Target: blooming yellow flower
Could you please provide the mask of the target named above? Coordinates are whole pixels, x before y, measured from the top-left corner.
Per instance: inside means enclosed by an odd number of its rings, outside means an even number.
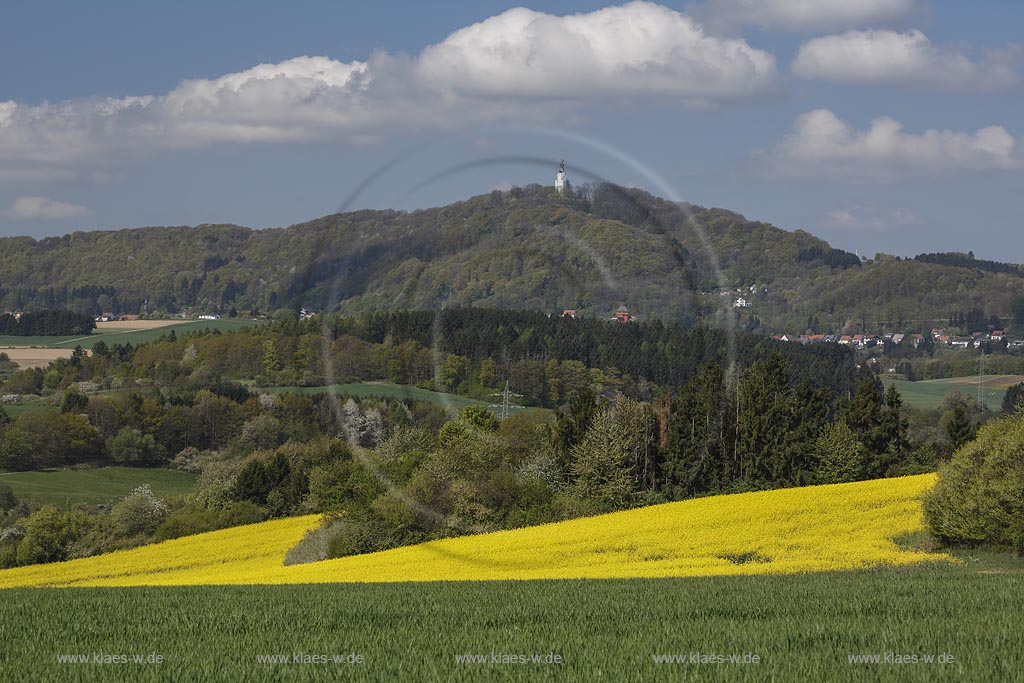
[[[893,538],[925,529],[919,497],[934,484],[935,474],[899,478],[708,497],[521,529],[442,540],[370,554],[284,567],[284,554],[320,521],[317,516],[290,518],[192,536],[140,548],[67,562],[0,571],[0,587],[53,585],[96,586],[369,582],[461,580],[666,577],[810,572],[904,565],[948,557],[898,548]]]

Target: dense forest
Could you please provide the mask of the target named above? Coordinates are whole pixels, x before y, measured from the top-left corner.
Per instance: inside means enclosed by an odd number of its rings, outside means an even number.
[[[495,192],[443,207],[408,212],[367,210],[329,216],[287,228],[254,230],[227,224],[86,232],[37,240],[26,237],[0,239],[0,310],[68,309],[89,313],[270,311],[301,306],[353,315],[385,309],[426,309],[454,306],[531,309],[557,313],[568,307],[588,317],[608,317],[621,304],[642,320],[692,323],[701,319],[719,327],[735,322],[745,329],[771,333],[921,331],[948,321],[951,311],[981,308],[1009,323],[1024,323],[1024,280],[1018,267],[976,260],[969,254],[924,254],[913,260],[884,256],[864,261],[802,231],[789,232],[727,211],[665,201],[639,190],[597,183],[561,195],[541,185]],[[732,306],[740,294],[752,304],[748,309]]]

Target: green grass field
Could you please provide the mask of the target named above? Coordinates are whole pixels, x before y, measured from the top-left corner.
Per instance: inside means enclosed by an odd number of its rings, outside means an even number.
[[[1003,681],[1020,680],[1020,653],[1024,651],[1020,614],[1024,606],[1024,574],[929,568],[913,570],[778,576],[634,580],[487,582],[412,584],[160,588],[10,589],[0,592],[4,607],[5,634],[0,653],[0,678],[27,682],[60,680],[431,681],[617,681]],[[84,655],[89,662],[97,655],[160,655],[162,663],[59,663],[59,655]],[[691,663],[690,655],[746,657],[750,663]],[[491,663],[493,655],[541,656],[540,663]],[[885,663],[891,654],[918,656],[919,663]],[[327,663],[295,663],[295,656],[327,655]],[[880,663],[850,663],[856,655],[879,656]],[[464,655],[482,657],[484,663],[458,661]],[[682,656],[682,661],[656,662],[660,656]],[[288,658],[286,662],[266,663],[265,656]],[[557,654],[562,663],[542,663]]]
[[[331,393],[348,395],[358,398],[372,397],[423,400],[428,401],[457,410],[472,405],[485,406],[489,403],[451,394],[427,390],[412,386],[381,382],[364,382],[314,387],[271,387],[263,388],[259,390],[271,393],[289,392],[303,394]],[[537,410],[535,409],[513,409],[513,413],[523,410]]]
[[[178,336],[190,332],[208,330],[231,331],[254,326],[260,323],[252,320],[223,319],[221,320],[184,321],[163,327],[150,329],[128,330],[121,330],[105,332],[97,330],[87,336],[60,336],[56,337],[38,336],[27,337],[11,336],[0,336],[0,348],[10,346],[31,346],[51,348],[72,348],[79,346],[90,348],[99,341],[103,341],[109,345],[130,343],[134,345],[155,340],[168,333],[173,329]]]
[[[59,407],[44,400],[23,400],[22,403],[14,405],[5,405],[1,407],[12,419],[22,414],[30,412],[38,412],[48,410],[55,410]]]
[[[96,504],[109,502],[127,494],[138,485],[148,483],[156,495],[163,497],[182,495],[190,491],[196,480],[196,475],[176,470],[150,468],[104,467],[93,469],[62,470],[0,473],[0,482],[10,485],[18,499],[33,505],[48,504],[62,506],[79,503]]]
[[[941,406],[945,395],[953,391],[957,391],[976,399],[978,395],[978,377],[962,377],[934,380],[913,381],[890,379],[883,380],[886,386],[895,385],[907,405],[918,408],[936,408]],[[1007,388],[1023,380],[1024,377],[1013,375],[985,376],[982,396],[984,401],[991,410],[999,410]]]

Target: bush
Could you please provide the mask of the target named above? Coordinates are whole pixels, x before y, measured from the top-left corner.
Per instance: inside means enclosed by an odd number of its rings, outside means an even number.
[[[1024,553],[1024,413],[990,421],[979,430],[976,440],[961,447],[947,464],[940,466],[938,484],[923,498],[926,519],[934,534],[945,543],[974,545],[983,544],[1011,548]]]
[[[19,502],[12,489],[10,486],[4,483],[0,483],[0,512],[6,512],[18,506]]]
[[[250,524],[265,521],[270,514],[266,509],[247,501],[229,503],[220,509],[209,509],[193,505],[183,507],[171,513],[154,531],[154,540],[159,541],[236,526]]]
[[[29,516],[23,523],[25,534],[18,545],[16,553],[17,564],[24,565],[57,561],[67,559],[68,547],[88,531],[91,522],[86,514],[77,510],[63,512],[52,506],[46,506]]]

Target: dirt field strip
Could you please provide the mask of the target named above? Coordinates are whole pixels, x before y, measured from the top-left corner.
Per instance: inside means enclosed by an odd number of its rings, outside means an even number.
[[[73,349],[62,349],[19,347],[0,348],[0,352],[4,353],[22,369],[45,367],[51,362],[59,358],[66,358],[71,356]]]
[[[45,367],[55,359],[71,357],[73,349],[69,348],[46,348],[26,346],[8,346],[0,348],[0,352],[4,353],[22,369]],[[142,330],[154,329],[191,322],[190,320],[175,319],[171,320],[148,320],[97,322],[96,333],[103,334],[125,334]],[[84,336],[79,338],[63,341],[69,343],[89,340],[91,336]]]

